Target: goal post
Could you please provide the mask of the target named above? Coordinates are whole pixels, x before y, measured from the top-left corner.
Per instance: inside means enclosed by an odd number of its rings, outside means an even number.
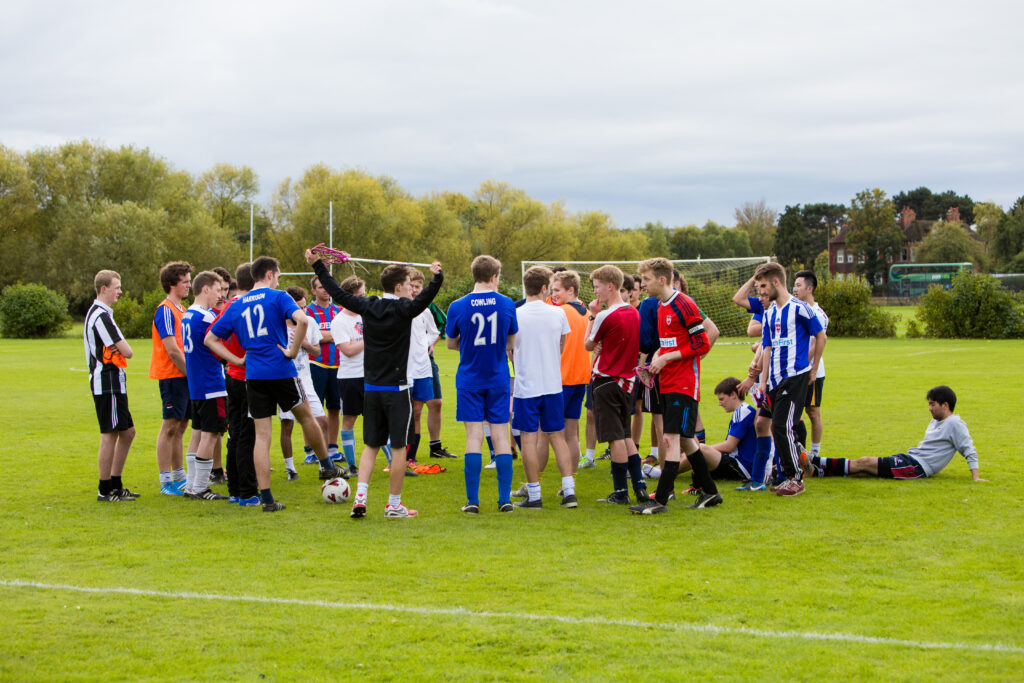
[[[741,285],[751,278],[758,265],[774,260],[771,256],[755,257],[669,260],[685,278],[689,292],[703,312],[715,322],[724,337],[745,337],[749,316],[747,312],[732,302],[733,295]],[[643,261],[522,261],[521,268],[523,274],[532,266],[541,265],[549,268],[562,267],[576,271],[580,276],[581,284],[580,299],[588,303],[593,297],[593,288],[588,274],[604,265],[615,265],[628,275],[636,274],[638,265]]]

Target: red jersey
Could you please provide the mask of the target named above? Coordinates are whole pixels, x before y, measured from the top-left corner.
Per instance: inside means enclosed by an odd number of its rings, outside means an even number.
[[[676,290],[668,301],[660,303],[658,310],[659,355],[677,351],[682,353],[682,359],[671,361],[665,365],[659,375],[660,389],[661,394],[674,393],[682,393],[699,401],[700,365],[700,358],[710,350],[710,346],[697,305],[692,298]]]
[[[234,379],[242,381],[246,380],[246,373],[245,366],[240,366],[227,362],[226,365],[226,374]],[[235,335],[233,335],[227,340],[222,340],[228,350],[237,356],[244,357],[246,352]],[[220,319],[228,309],[232,303],[239,298],[235,297],[227,302],[217,315],[214,322]]]
[[[620,387],[631,393],[636,376],[636,368],[639,352],[639,331],[640,319],[638,311],[625,303],[620,303],[598,314],[592,327],[590,340],[603,346],[593,371],[595,375],[618,378]]]

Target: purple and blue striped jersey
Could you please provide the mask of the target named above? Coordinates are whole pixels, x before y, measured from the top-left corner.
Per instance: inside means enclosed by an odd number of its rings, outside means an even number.
[[[340,313],[341,308],[331,303],[326,309],[314,303],[308,305],[305,314],[311,318],[310,324],[316,324],[322,333],[329,332],[333,318]],[[317,356],[310,355],[309,361],[316,365],[329,368],[337,368],[339,364],[338,349],[334,343],[321,342],[320,347],[320,352]]]
[[[771,347],[770,371],[768,381],[768,388],[773,389],[784,380],[809,371],[810,367],[809,348],[809,339],[824,329],[817,317],[807,304],[792,297],[780,309],[774,302],[765,313],[762,334],[762,342],[765,347]]]

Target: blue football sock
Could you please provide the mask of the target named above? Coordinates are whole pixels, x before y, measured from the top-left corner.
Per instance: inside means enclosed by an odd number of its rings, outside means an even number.
[[[491,436],[486,436],[486,441],[489,451],[490,459],[493,460],[495,456],[495,453]]]
[[[470,504],[479,505],[479,489],[482,467],[482,453],[466,453],[464,460],[464,473],[467,502]]]
[[[757,437],[756,453],[754,463],[752,475],[752,481],[759,484],[765,483],[768,463],[771,453],[771,436]]]
[[[521,435],[519,434],[513,434],[513,438],[517,446],[520,451],[522,450],[521,439]]]
[[[503,454],[499,454],[495,456],[498,487],[498,503],[499,505],[511,502],[511,489],[513,477],[513,471],[512,456],[510,452]]]
[[[351,467],[356,465],[355,456],[355,439],[353,430],[342,430],[341,435],[342,447],[347,464]]]
[[[389,467],[392,460],[392,453],[391,448],[389,444],[385,444],[385,445],[381,447],[386,457]]]

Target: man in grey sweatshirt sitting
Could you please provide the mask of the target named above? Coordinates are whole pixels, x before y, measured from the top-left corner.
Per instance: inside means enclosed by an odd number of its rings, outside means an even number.
[[[956,395],[950,387],[942,385],[929,390],[926,396],[932,418],[926,430],[924,438],[918,445],[907,452],[885,457],[865,457],[857,459],[811,457],[810,464],[814,476],[872,476],[891,479],[914,479],[933,476],[943,469],[953,458],[957,451],[966,459],[974,481],[985,481],[979,477],[978,456],[966,424],[958,415],[953,414],[956,403]]]

